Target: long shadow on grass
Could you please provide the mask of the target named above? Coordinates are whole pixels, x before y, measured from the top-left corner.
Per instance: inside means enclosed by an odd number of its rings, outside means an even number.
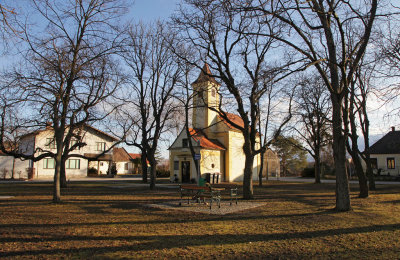
[[[214,221],[230,221],[241,220],[245,221],[248,220],[271,219],[277,219],[297,217],[305,217],[323,215],[331,215],[337,213],[332,210],[327,210],[311,213],[287,214],[265,215],[244,215],[232,214],[221,216],[205,216],[204,214],[198,213],[199,219],[194,219],[191,217],[197,213],[190,212],[180,212],[180,216],[183,218],[177,219],[172,215],[172,219],[168,219],[160,220],[160,219],[148,221],[129,221],[107,222],[69,223],[41,224],[22,223],[18,224],[0,224],[0,229],[13,228],[30,228],[28,229],[36,228],[40,230],[44,228],[69,227],[72,226],[76,227],[93,226],[106,226],[111,224],[114,225],[138,225],[161,224],[172,224],[205,222]],[[156,212],[160,212],[165,218],[166,214],[164,210],[153,208],[149,208],[145,210],[152,211],[152,215]],[[2,241],[0,237],[0,242]]]
[[[154,249],[168,249],[192,246],[217,245],[222,245],[242,243],[257,242],[275,240],[300,239],[310,239],[320,237],[326,237],[352,234],[387,231],[394,231],[400,229],[400,224],[388,224],[386,225],[376,225],[361,227],[332,229],[326,230],[288,233],[260,234],[245,234],[238,236],[237,234],[211,235],[184,235],[152,236],[119,236],[115,237],[99,236],[56,236],[45,238],[41,238],[41,242],[84,241],[124,241],[137,242],[133,245],[119,246],[82,248],[78,249],[48,249],[21,251],[15,251],[3,252],[0,256],[4,257],[21,256],[34,256],[41,255],[64,254],[70,255],[86,253],[97,254],[124,251],[136,251]],[[37,242],[38,238],[1,238],[0,242]]]

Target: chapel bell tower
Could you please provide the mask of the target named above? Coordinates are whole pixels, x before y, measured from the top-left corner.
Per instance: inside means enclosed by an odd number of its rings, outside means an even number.
[[[193,115],[192,120],[193,128],[198,129],[203,129],[207,132],[215,129],[215,125],[217,122],[217,113],[210,108],[218,109],[219,105],[219,90],[220,84],[211,76],[211,72],[207,63],[206,62],[196,81],[193,82],[192,85],[194,93],[193,104]]]

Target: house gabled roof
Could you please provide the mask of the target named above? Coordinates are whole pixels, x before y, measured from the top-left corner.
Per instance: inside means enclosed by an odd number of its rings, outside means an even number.
[[[125,149],[121,147],[121,148],[116,147],[114,148],[113,149],[113,161],[116,162],[129,162],[131,159],[131,157]]]
[[[215,78],[211,76],[211,72],[208,64],[206,63],[205,63],[202,70],[201,71],[198,77],[192,84],[196,84],[200,83],[209,82],[216,83],[214,84],[220,85],[215,79]]]
[[[226,149],[218,140],[214,139],[210,139],[206,136],[204,132],[199,129],[197,129],[189,128],[189,131],[192,138],[198,143],[201,148],[215,150],[226,150]]]
[[[104,137],[113,141],[117,141],[119,140],[115,137],[89,125],[85,124],[84,126],[86,129],[90,129],[95,132]],[[48,125],[45,129],[41,129],[25,134],[19,137],[21,138],[21,139],[28,136],[34,136],[39,134],[45,131],[53,130],[53,128],[49,126]],[[68,126],[67,127],[68,129]]]
[[[380,139],[377,142],[370,146],[370,154],[400,154],[400,131],[398,131],[392,130]]]

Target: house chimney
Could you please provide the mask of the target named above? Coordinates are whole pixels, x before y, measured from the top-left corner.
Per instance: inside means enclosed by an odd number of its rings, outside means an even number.
[[[393,125],[391,128],[393,132],[395,131],[395,127]]]

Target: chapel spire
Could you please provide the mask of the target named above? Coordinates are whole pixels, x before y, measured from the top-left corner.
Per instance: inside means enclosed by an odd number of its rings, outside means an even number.
[[[211,72],[208,64],[206,63],[205,63],[198,77],[192,84],[197,84],[206,82],[210,82],[214,83],[218,85],[220,85],[215,79],[215,78],[211,76]]]

